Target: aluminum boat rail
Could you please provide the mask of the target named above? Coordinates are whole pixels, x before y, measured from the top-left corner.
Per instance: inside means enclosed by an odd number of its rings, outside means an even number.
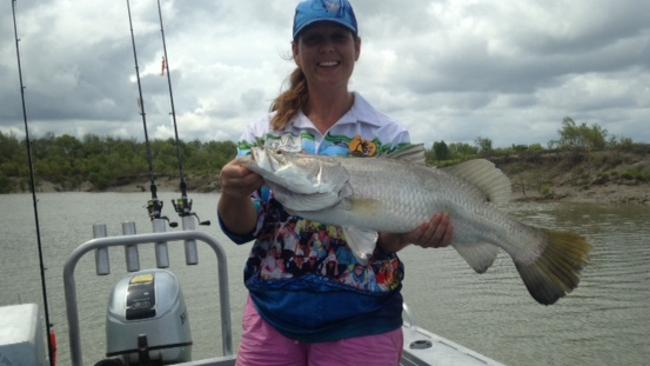
[[[187,365],[234,365],[234,358],[232,342],[232,329],[228,283],[228,276],[226,255],[222,245],[209,235],[198,231],[178,231],[172,232],[137,234],[97,238],[87,241],[76,248],[65,263],[63,274],[66,310],[68,321],[71,365],[76,366],[83,366],[83,362],[80,338],[80,330],[75,278],[75,269],[80,259],[85,255],[96,250],[110,247],[121,246],[128,248],[141,244],[166,242],[182,244],[189,240],[202,241],[212,248],[217,257],[218,273],[219,300],[221,323],[223,357],[207,360],[185,363]]]

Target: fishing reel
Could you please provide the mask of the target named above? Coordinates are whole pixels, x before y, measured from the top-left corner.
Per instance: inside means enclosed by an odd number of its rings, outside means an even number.
[[[192,212],[192,200],[186,197],[182,197],[176,200],[172,199],[171,201],[173,205],[175,210],[181,217],[194,216],[197,220],[200,226],[201,225],[207,226],[211,224],[210,220],[201,221],[198,215],[194,212]]]
[[[210,225],[210,220],[201,221],[197,214],[192,211],[192,200],[187,198],[187,197],[184,193],[181,198],[172,201],[174,208],[181,218],[182,226],[183,230],[195,230],[194,216],[200,225]],[[184,242],[186,261],[186,265],[194,265],[198,264],[198,252],[196,246],[196,241],[193,239],[189,239]]]
[[[168,222],[169,226],[173,228],[177,227],[178,223],[170,220],[167,216],[161,216],[163,206],[163,202],[156,198],[148,201],[146,207],[148,211],[151,220],[158,219],[162,219]]]

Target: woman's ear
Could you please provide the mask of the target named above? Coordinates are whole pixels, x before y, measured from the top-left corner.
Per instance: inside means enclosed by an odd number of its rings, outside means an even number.
[[[296,64],[296,65],[300,67],[299,60],[298,62],[299,51],[298,42],[296,41],[292,41],[292,55],[293,59]]]
[[[360,54],[361,40],[359,37],[355,37],[355,61],[358,61]]]

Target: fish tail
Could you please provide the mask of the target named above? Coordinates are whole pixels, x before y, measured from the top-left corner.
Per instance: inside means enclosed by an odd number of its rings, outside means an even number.
[[[579,282],[579,274],[581,270],[588,262],[588,254],[591,247],[582,236],[573,233],[556,231],[545,229],[536,229],[541,231],[543,253],[531,263],[515,262],[516,267],[530,294],[541,304],[550,305],[576,288]]]

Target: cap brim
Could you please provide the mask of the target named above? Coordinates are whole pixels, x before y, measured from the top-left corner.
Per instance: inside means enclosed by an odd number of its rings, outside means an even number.
[[[356,30],[348,24],[345,22],[340,20],[329,18],[316,18],[302,24],[295,32],[293,36],[294,41],[297,37],[305,28],[318,22],[329,22],[336,23],[344,27],[349,30],[354,34],[356,35]]]

